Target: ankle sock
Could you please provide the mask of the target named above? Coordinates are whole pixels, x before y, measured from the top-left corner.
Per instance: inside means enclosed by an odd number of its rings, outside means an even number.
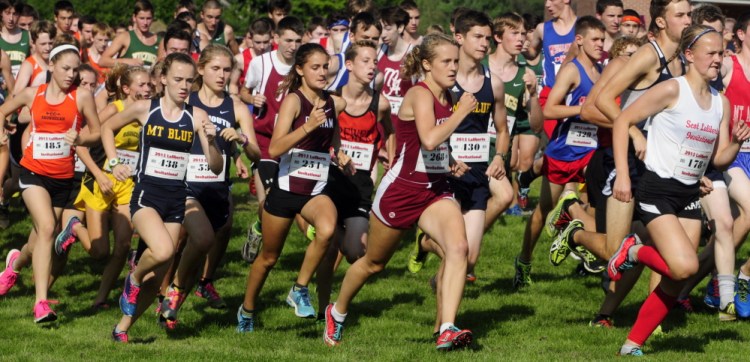
[[[735,278],[734,275],[724,275],[720,274],[717,276],[719,289],[720,299],[720,309],[724,309],[729,303],[734,301]]]
[[[452,324],[454,323],[443,323],[443,325],[442,323],[439,330],[441,334],[454,325]]]
[[[347,315],[347,313],[341,313],[337,311],[336,305],[335,302],[331,309],[331,314],[335,321],[339,323],[343,323]]]
[[[750,276],[744,274],[740,268],[740,270],[738,276],[738,278],[743,280],[750,281]]]

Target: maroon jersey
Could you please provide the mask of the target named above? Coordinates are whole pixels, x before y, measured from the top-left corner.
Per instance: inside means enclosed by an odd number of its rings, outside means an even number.
[[[449,148],[447,139],[432,151],[428,151],[421,147],[421,143],[417,132],[416,121],[404,121],[398,117],[396,128],[396,161],[385,177],[391,180],[397,178],[417,183],[433,183],[445,180],[446,175],[449,171]],[[436,126],[443,123],[452,115],[452,101],[449,96],[447,104],[442,104],[434,97],[434,110]],[[425,83],[421,82],[415,85],[430,90]]]
[[[323,124],[312,130],[306,127],[308,134],[301,141],[285,154],[280,157],[279,163],[278,184],[281,189],[292,193],[304,195],[316,195],[322,192],[327,182],[328,170],[331,163],[330,149],[332,144],[336,122],[337,122],[335,105],[333,100],[328,93],[324,93],[324,104],[323,109],[327,119]],[[300,99],[300,110],[299,115],[293,122],[290,132],[304,125],[307,121],[314,107],[312,103],[298,90],[293,92]]]
[[[276,120],[284,94],[277,94],[280,85],[283,81],[290,67],[281,64],[276,57],[277,51],[272,51],[259,57],[253,58],[250,64],[250,68],[246,74],[246,87],[253,89],[253,93],[258,94],[262,94],[267,98],[264,106],[253,110],[255,116],[254,127],[258,143],[261,153],[261,159],[270,159],[268,149],[272,135]]]
[[[378,71],[383,73],[384,77],[383,79],[382,94],[388,99],[391,106],[391,110],[392,122],[395,124],[401,104],[406,93],[413,85],[411,79],[402,79],[401,74],[400,75],[403,58],[395,61],[388,58],[387,52],[388,48],[386,45],[383,45],[378,56],[378,61],[377,65]]]

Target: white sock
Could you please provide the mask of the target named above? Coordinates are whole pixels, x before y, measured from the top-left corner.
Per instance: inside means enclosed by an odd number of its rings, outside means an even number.
[[[720,299],[720,309],[724,309],[729,303],[734,301],[735,277],[732,275],[722,275],[720,274],[717,276],[719,289]]]
[[[739,279],[746,280],[746,281],[750,281],[750,276],[745,275],[740,268],[739,275]]]
[[[637,345],[627,344],[627,343],[622,345],[620,352],[620,355],[628,355],[632,350],[636,348],[640,348],[641,347]]]
[[[439,330],[441,335],[446,330],[454,325],[452,324],[454,323],[444,323],[442,324],[441,325]]]
[[[339,323],[343,323],[347,315],[346,313],[343,314],[337,311],[335,302],[333,306],[331,309],[331,313],[335,321]]]

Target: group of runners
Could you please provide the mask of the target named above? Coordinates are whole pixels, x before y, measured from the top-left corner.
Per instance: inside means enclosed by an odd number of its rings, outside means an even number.
[[[715,5],[692,6],[688,0],[652,0],[648,28],[640,15],[617,0],[598,0],[595,16],[576,16],[568,0],[546,0],[545,9],[552,20],[540,22],[538,16],[507,13],[493,19],[478,10],[455,8],[448,31],[433,24],[425,34],[419,33],[420,10],[412,0],[378,9],[368,0],[349,0],[346,13],[312,18],[307,25],[290,14],[291,1],[269,0],[268,16],[253,21],[242,36],[222,20],[222,3],[208,0],[199,6],[181,0],[165,33],[151,32],[154,8],[147,0],[135,0],[130,25],[114,28],[88,15],[78,16],[69,1],[56,1],[53,21],[39,19],[33,7],[1,0],[0,65],[6,93],[0,112],[3,125],[0,172],[5,177],[0,198],[0,216],[7,218],[9,200],[19,191],[33,225],[24,248],[9,250],[0,279],[0,295],[7,295],[24,269],[34,271],[34,322],[51,322],[57,319],[47,292],[64,272],[68,251],[78,242],[92,258],[107,260],[92,309],[106,309],[123,267],[129,268],[118,302],[123,315],[110,333],[114,341],[127,343],[130,327],[156,301],[159,324],[170,330],[177,326],[179,310],[192,288],[214,308],[228,307],[212,283],[231,236],[234,204],[231,195],[231,165],[240,177],[251,177],[259,208],[240,253],[251,265],[243,303],[237,308],[237,332],[253,332],[258,316],[257,297],[281,254],[290,229],[296,224],[310,241],[286,300],[298,317],[323,320],[325,344],[339,345],[351,302],[370,277],[383,270],[409,229],[418,226],[407,269],[418,274],[431,252],[441,260],[437,273],[429,279],[438,301],[433,336],[438,350],[455,350],[472,344],[472,332],[456,326],[465,283],[473,283],[483,237],[500,215],[530,212],[515,265],[514,290],[531,287],[531,256],[544,229],[552,239],[548,260],[557,267],[572,253],[586,273],[601,274],[606,296],[590,326],[612,328],[611,316],[638,279],[644,265],[653,270],[650,292],[619,354],[642,355],[641,347],[675,305],[691,310],[688,294],[709,275],[705,301],[725,321],[750,317],[750,262],[743,264],[735,278],[735,251],[750,231],[750,199],[742,190],[750,186],[750,131],[748,127],[750,46],[744,42],[750,23],[750,14],[727,19]],[[331,304],[334,274],[343,259],[351,263]],[[541,176],[540,197],[535,207],[529,204],[530,183]],[[316,313],[308,287],[314,277],[318,301]],[[709,242],[698,254],[701,237]],[[248,170],[242,154],[253,163]]]

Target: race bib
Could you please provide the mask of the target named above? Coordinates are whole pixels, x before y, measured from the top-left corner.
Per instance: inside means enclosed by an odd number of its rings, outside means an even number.
[[[290,152],[290,163],[289,176],[311,180],[320,181],[327,181],[330,162],[331,159],[329,154],[325,153],[303,150],[294,148]]]
[[[397,116],[398,114],[404,98],[403,97],[393,96],[386,96],[389,102],[391,109],[391,114]]]
[[[189,157],[187,175],[186,181],[191,182],[221,182],[225,181],[226,161],[226,155],[222,155],[222,169],[218,176],[210,170],[207,159],[204,155],[191,154]]]
[[[79,173],[85,172],[86,170],[86,166],[76,154],[74,154],[75,164],[74,168],[74,172]]]
[[[452,147],[452,154],[455,159],[465,162],[487,162],[489,158],[490,138],[490,134],[467,134],[458,133],[450,135],[450,143]]]
[[[571,125],[567,135],[566,145],[590,148],[598,148],[598,139],[597,132],[598,128],[596,125],[583,123],[573,122]]]
[[[515,126],[516,117],[514,116],[507,116],[507,124],[508,134],[511,135]],[[494,130],[494,123],[491,121],[493,128]]]
[[[70,157],[71,153],[71,146],[64,141],[65,133],[54,134],[46,133],[34,133],[32,137],[33,139],[33,158],[37,160],[45,160],[58,159]]]
[[[372,164],[372,160],[374,151],[374,145],[362,143],[345,141],[342,139],[340,149],[351,158],[356,169],[360,170],[369,171]]]
[[[431,173],[447,173],[450,171],[449,164],[449,147],[447,143],[443,143],[432,151],[428,151],[420,147],[420,152],[415,169],[416,172]]]
[[[187,168],[189,153],[164,150],[158,148],[150,147],[145,170],[145,175],[170,180],[184,180]]]
[[[706,151],[693,149],[683,145],[680,149],[678,161],[674,170],[674,178],[691,183],[697,182],[704,174],[708,166],[712,154],[712,150],[708,150]]]
[[[133,151],[123,150],[117,149],[116,153],[119,160],[119,163],[125,165],[129,167],[131,171],[131,176],[134,176],[136,173],[136,169],[140,154],[139,152]],[[104,170],[112,172],[108,164],[105,164]]]

